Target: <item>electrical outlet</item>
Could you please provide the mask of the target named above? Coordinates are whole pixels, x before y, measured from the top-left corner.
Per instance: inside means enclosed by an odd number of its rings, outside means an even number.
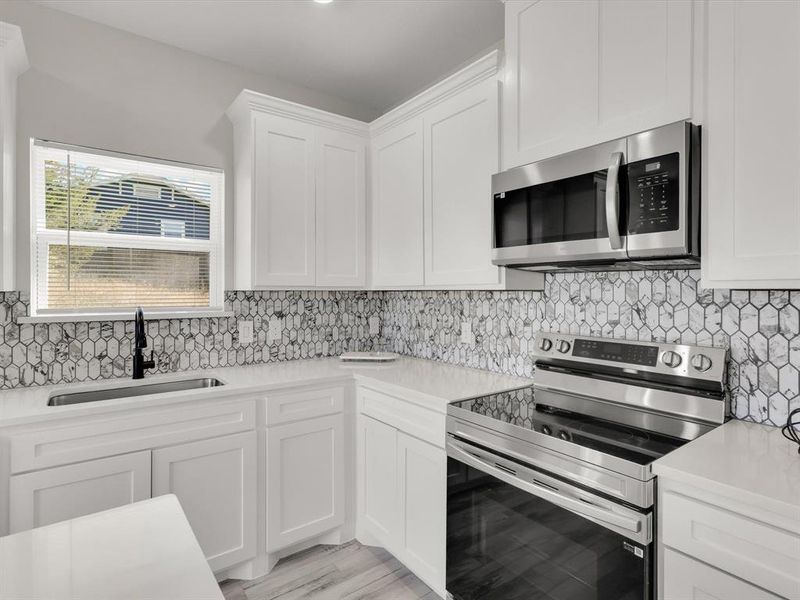
[[[462,321],[461,326],[461,333],[460,340],[462,344],[471,345],[475,345],[475,337],[472,328],[471,322],[467,321]]]
[[[249,344],[253,343],[254,335],[254,325],[252,320],[238,320],[239,344]]]
[[[280,340],[282,336],[283,324],[283,318],[273,317],[269,320],[267,336],[267,342],[270,343]]]
[[[375,316],[371,316],[368,321],[369,323],[369,335],[378,335],[380,332],[380,321],[379,317]]]

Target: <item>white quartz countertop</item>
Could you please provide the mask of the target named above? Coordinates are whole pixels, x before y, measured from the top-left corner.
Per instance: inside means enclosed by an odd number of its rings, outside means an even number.
[[[784,438],[779,428],[733,420],[657,460],[653,465],[653,470],[657,475],[716,491],[730,497],[794,518],[800,523],[800,455],[795,444]]]
[[[0,538],[0,600],[85,600],[116,599],[224,600],[222,594],[175,495],[166,495],[121,507]]]
[[[452,365],[432,360],[402,357],[395,361],[385,364],[346,363],[334,358],[299,360],[237,367],[211,368],[168,374],[146,376],[144,380],[116,379],[81,383],[20,388],[0,392],[0,428],[62,418],[96,414],[137,407],[153,406],[237,395],[252,392],[261,392],[307,384],[352,381],[378,388],[389,393],[408,394],[409,400],[421,403],[434,410],[444,412],[448,402],[531,385],[532,380]],[[197,377],[214,377],[225,383],[222,387],[124,398],[55,407],[47,406],[50,395],[112,387],[124,387],[158,382],[188,379]]]

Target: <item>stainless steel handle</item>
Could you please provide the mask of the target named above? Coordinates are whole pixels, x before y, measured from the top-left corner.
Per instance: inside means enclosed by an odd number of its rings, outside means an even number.
[[[601,524],[611,526],[612,529],[621,529],[638,535],[634,537],[644,537],[642,519],[628,517],[588,502],[567,496],[540,483],[531,483],[512,475],[462,448],[457,441],[448,440],[448,455],[455,459],[490,475],[515,487]]]
[[[606,211],[606,217],[609,241],[612,249],[621,249],[623,246],[619,230],[619,190],[618,185],[619,171],[622,161],[623,156],[622,152],[614,152],[611,156],[611,161],[607,173],[605,205]]]

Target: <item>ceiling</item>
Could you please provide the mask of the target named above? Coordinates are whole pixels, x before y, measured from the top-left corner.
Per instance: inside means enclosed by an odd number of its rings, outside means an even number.
[[[164,0],[145,2],[138,0],[38,0],[40,4],[260,73],[276,77],[348,100],[376,116],[403,101],[503,38],[503,6],[500,0],[334,0],[329,4],[318,4],[310,0],[224,0],[206,1]]]

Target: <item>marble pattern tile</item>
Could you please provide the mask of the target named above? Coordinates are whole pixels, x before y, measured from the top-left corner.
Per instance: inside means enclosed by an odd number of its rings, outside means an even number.
[[[732,414],[738,418],[774,425],[785,424],[789,411],[800,406],[800,291],[764,290],[704,290],[699,285],[699,270],[547,274],[544,292],[418,291],[384,292],[381,346],[401,353],[521,376],[533,376],[531,353],[533,336],[539,330],[636,340],[677,342],[730,348],[731,359],[728,372]],[[475,337],[475,345],[460,344],[461,321],[470,321]]]
[[[284,291],[268,292],[238,292],[226,293],[226,309],[233,311],[233,317],[159,320],[147,321],[147,330],[150,346],[155,352],[159,372],[172,372],[205,367],[229,366],[336,355],[349,350],[368,350],[373,348],[374,336],[370,336],[369,321],[378,317],[381,309],[381,295],[373,292]],[[17,323],[17,317],[27,315],[29,304],[26,294],[0,292],[0,389],[23,386],[105,379],[130,376],[132,371],[133,321],[23,324]],[[252,319],[254,323],[254,343],[243,344],[238,340],[237,322],[241,319]],[[271,317],[281,318],[283,326],[281,339],[267,344],[268,323]]]
[[[677,271],[604,273],[572,273],[547,275],[543,292],[424,291],[357,292],[353,291],[227,292],[225,306],[235,314],[230,318],[150,321],[146,327],[162,373],[211,366],[226,366],[336,355],[347,350],[387,349],[410,355],[520,376],[533,376],[532,343],[535,332],[542,330],[604,336],[622,339],[672,341],[730,348],[731,360],[728,375],[734,417],[775,425],[785,424],[789,410],[800,406],[800,291],[766,290],[703,290],[699,285],[699,271]],[[0,389],[131,376],[132,322],[19,324],[16,319],[28,313],[28,297],[22,293],[0,293]],[[253,344],[238,343],[237,320],[252,317],[255,333]],[[273,316],[283,319],[282,338],[267,344],[268,321]],[[475,345],[460,344],[461,321],[471,321]],[[369,334],[380,327],[380,335]]]

